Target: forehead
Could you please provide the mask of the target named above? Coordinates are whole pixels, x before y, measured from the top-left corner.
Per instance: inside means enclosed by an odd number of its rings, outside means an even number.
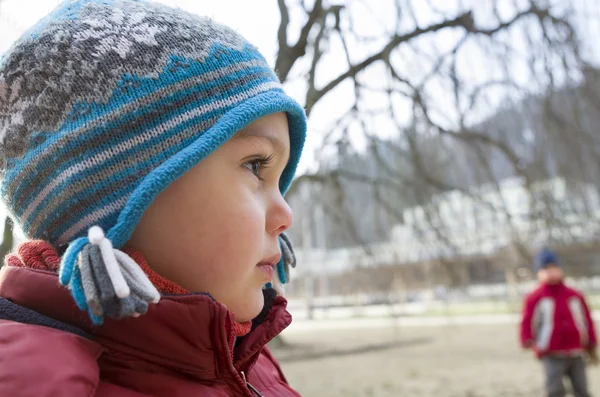
[[[289,153],[290,147],[289,131],[288,127],[287,118],[284,113],[278,113],[263,117],[257,120],[238,132],[232,139],[234,141],[255,141],[262,140],[272,145],[276,151],[280,151],[284,153]]]

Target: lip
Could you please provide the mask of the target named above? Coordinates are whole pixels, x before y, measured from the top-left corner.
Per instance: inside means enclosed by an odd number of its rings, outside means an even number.
[[[260,267],[266,266],[273,267],[279,262],[281,258],[281,254],[279,253],[270,257],[265,260],[258,263],[257,266]]]
[[[259,262],[256,266],[259,271],[261,272],[264,277],[264,282],[271,282],[273,279],[275,274],[275,270],[274,268],[281,258],[281,254],[276,254],[263,261]]]

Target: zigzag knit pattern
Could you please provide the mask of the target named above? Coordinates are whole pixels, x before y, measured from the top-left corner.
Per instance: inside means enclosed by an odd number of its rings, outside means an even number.
[[[79,0],[65,2],[18,41],[0,61],[0,193],[9,210],[28,238],[46,240],[58,247],[86,235],[90,226],[99,225],[117,249],[127,241],[145,209],[162,190],[256,118],[276,112],[287,112],[290,130],[291,157],[279,184],[284,193],[291,183],[305,138],[306,122],[303,109],[284,93],[277,77],[258,50],[234,31],[213,21],[162,5],[136,0]]]

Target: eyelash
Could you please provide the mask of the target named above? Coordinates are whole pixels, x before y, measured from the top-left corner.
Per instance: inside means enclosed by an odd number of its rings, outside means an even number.
[[[244,163],[243,166],[246,168],[261,181],[264,179],[260,175],[261,170],[263,170],[269,166],[273,159],[273,155],[266,157],[264,156],[252,159]],[[258,166],[256,170],[254,169],[253,164]]]

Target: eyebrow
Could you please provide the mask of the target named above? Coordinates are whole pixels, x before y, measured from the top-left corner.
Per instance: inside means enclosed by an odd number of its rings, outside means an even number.
[[[256,138],[268,140],[278,154],[282,156],[289,154],[289,148],[278,138],[274,136],[262,134],[254,130],[249,129],[238,132],[232,139],[238,140],[239,139]]]

